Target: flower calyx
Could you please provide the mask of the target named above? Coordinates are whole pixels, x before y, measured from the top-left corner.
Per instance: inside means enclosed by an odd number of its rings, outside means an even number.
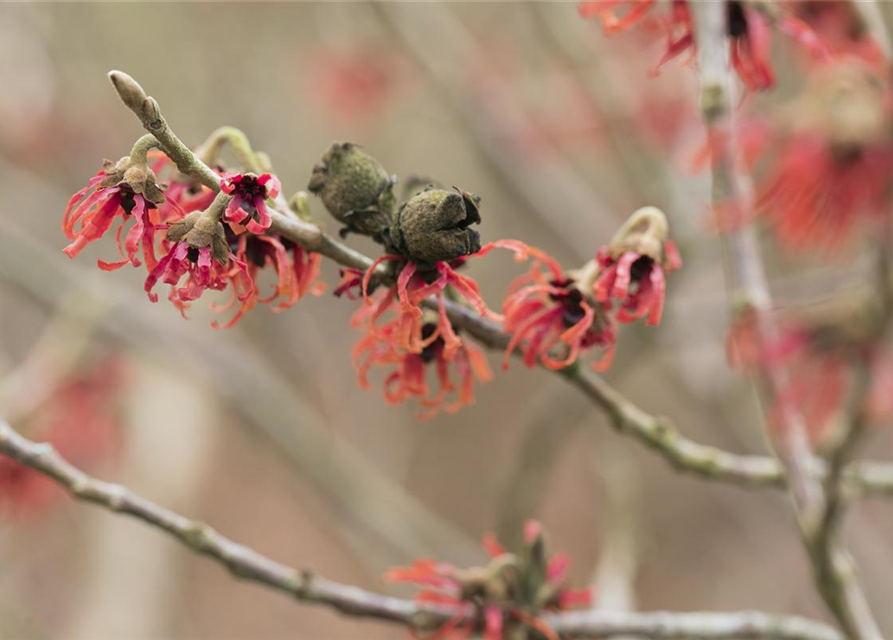
[[[226,238],[224,226],[220,220],[227,203],[230,198],[220,193],[207,210],[192,212],[181,220],[170,225],[165,239],[172,242],[186,242],[191,248],[199,250],[206,248],[210,248],[211,257],[221,264],[227,264],[230,254],[230,248]]]
[[[150,205],[159,205],[165,201],[165,196],[157,182],[155,174],[145,161],[128,156],[124,156],[117,162],[107,159],[102,162],[102,172],[106,175],[98,184],[98,188],[107,188],[117,186],[126,186],[135,194],[143,196]]]

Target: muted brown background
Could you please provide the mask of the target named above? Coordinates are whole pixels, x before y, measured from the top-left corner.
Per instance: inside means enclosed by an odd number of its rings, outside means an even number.
[[[332,298],[306,299],[282,315],[258,308],[232,331],[213,331],[206,308],[183,322],[172,307],[146,301],[136,269],[99,275],[92,261],[113,251],[108,241],[71,263],[61,254],[60,218],[66,202],[104,158],[123,155],[142,130],[114,96],[104,74],[114,67],[132,74],[158,99],[171,126],[191,145],[222,124],[238,126],[271,156],[287,194],[304,187],[314,161],[333,139],[360,142],[396,174],[423,173],[481,194],[484,240],[515,236],[554,253],[569,268],[585,262],[634,208],[651,203],[666,209],[687,264],[671,278],[667,311],[660,330],[625,327],[609,380],[649,411],[672,416],[689,437],[742,452],[764,452],[758,407],[748,382],[727,370],[722,344],[728,318],[717,243],[706,221],[707,183],[684,168],[702,136],[695,115],[693,73],[674,63],[656,80],[646,76],[661,46],[632,34],[608,40],[569,3],[391,4],[119,4],[0,5],[0,375],[14,375],[40,340],[50,340],[46,370],[60,366],[79,338],[95,349],[119,344],[130,360],[133,380],[123,404],[126,443],[120,458],[94,470],[292,566],[310,566],[326,577],[381,591],[380,573],[424,554],[463,564],[483,560],[476,541],[489,529],[514,542],[526,517],[543,519],[556,548],[572,554],[574,584],[598,583],[605,606],[647,609],[758,609],[823,617],[783,494],[704,483],[675,472],[648,450],[613,433],[602,415],[555,377],[514,364],[488,385],[477,387],[477,405],[423,424],[413,419],[413,407],[388,407],[377,389],[360,391],[350,361],[352,304]],[[38,519],[0,524],[0,638],[402,638],[404,630],[350,619],[239,582],[143,525],[65,501]],[[891,506],[868,500],[852,512],[847,531],[882,627],[893,630]],[[356,118],[337,118],[317,95],[332,55],[385,57],[391,80],[383,98]],[[771,253],[777,291],[800,299],[846,284],[859,276],[858,247],[835,261],[785,261]],[[518,270],[506,256],[493,256],[472,267],[492,305]],[[879,430],[865,448],[874,458],[890,457],[889,434]],[[780,63],[784,88],[768,100],[782,99],[799,81],[797,70]],[[0,384],[0,412],[13,411],[23,397]],[[660,141],[651,134],[654,120],[677,123]],[[330,285],[338,276],[333,264],[322,271]]]

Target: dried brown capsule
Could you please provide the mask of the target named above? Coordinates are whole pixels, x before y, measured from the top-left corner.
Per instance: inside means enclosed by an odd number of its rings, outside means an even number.
[[[477,252],[481,249],[479,233],[468,227],[473,224],[478,224],[481,220],[478,206],[480,199],[476,196],[460,189],[450,191],[434,188],[428,188],[410,199],[398,211],[395,222],[387,235],[386,242],[390,250],[420,262],[433,263],[447,261]]]
[[[396,179],[389,176],[384,168],[378,161],[354,144],[348,143],[333,143],[314,167],[308,187],[309,191],[320,197],[330,214],[346,226],[345,232],[353,232],[375,237],[391,225],[396,202],[393,190]]]

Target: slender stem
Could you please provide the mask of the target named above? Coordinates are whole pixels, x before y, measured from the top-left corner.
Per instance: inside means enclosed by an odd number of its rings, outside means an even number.
[[[195,155],[208,165],[216,165],[220,154],[225,145],[229,144],[234,156],[241,166],[251,172],[258,174],[264,173],[265,169],[258,158],[258,154],[254,151],[246,134],[239,129],[231,126],[222,126],[212,132],[206,141],[195,150]]]
[[[817,589],[849,638],[879,639],[881,635],[857,578],[851,559],[844,549],[832,543],[829,530],[824,527],[827,502],[816,459],[812,453],[803,416],[797,407],[787,399],[788,373],[783,367],[767,366],[762,371],[762,383],[780,418],[780,435],[771,438],[789,481],[793,508],[804,543],[811,556]],[[716,211],[732,208],[737,214],[737,219],[747,220],[753,203],[753,194],[747,173],[741,170],[735,143],[735,131],[732,120],[731,75],[728,70],[727,9],[725,1],[691,3],[696,19],[696,31],[702,87],[702,110],[713,157],[713,200]],[[751,225],[728,234],[725,245],[732,278],[730,284],[738,303],[744,302],[756,319],[757,339],[764,347],[778,343],[779,331],[771,311],[772,301],[762,264],[757,238]],[[827,476],[835,480],[840,471],[833,464]]]
[[[160,148],[161,144],[152,134],[146,134],[138,139],[133,146],[130,155],[131,164],[145,166],[148,164],[147,155],[150,150],[154,148]]]
[[[120,485],[111,484],[89,476],[60,457],[50,445],[37,443],[21,436],[0,418],[0,452],[50,478],[69,491],[73,497],[140,520],[167,533],[197,554],[204,555],[224,566],[236,577],[286,593],[303,602],[321,604],[344,614],[401,624],[416,630],[429,630],[441,626],[458,613],[454,607],[425,605],[409,600],[394,598],[325,579],[308,570],[300,571],[277,562],[246,546],[236,543],[202,522],[190,519],[160,506]],[[609,637],[634,635],[638,637],[671,639],[694,638],[702,639],[765,638],[780,640],[842,640],[835,630],[819,622],[799,617],[750,612],[672,614],[663,612],[635,613],[590,610],[546,615],[543,619],[563,637]]]

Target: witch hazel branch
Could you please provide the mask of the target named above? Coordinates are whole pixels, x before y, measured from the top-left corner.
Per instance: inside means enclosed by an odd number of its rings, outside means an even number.
[[[707,478],[756,487],[789,487],[817,574],[817,586],[847,637],[870,637],[874,626],[857,582],[847,579],[834,535],[846,495],[856,490],[893,493],[893,469],[881,463],[849,462],[854,443],[875,413],[861,409],[875,394],[865,375],[885,365],[878,349],[846,349],[864,367],[852,401],[854,421],[841,446],[824,462],[807,451],[778,446],[779,459],[738,455],[689,441],[666,419],[646,413],[615,391],[598,374],[609,368],[617,352],[620,325],[639,322],[655,327],[661,320],[671,274],[683,265],[664,214],[658,207],[638,208],[586,264],[569,269],[535,246],[518,239],[481,239],[482,199],[472,191],[429,180],[398,180],[361,146],[335,142],[312,169],[305,189],[288,196],[271,160],[234,127],[220,127],[192,150],[173,133],[159,106],[129,75],[114,70],[109,75],[116,92],[148,130],[118,162],[107,161],[71,199],[62,219],[68,257],[76,258],[92,243],[117,246],[118,258],[98,261],[100,270],[145,269],[144,291],[154,304],[164,296],[185,318],[201,299],[214,297],[215,329],[228,329],[264,305],[275,313],[289,310],[307,296],[321,296],[327,289],[356,307],[350,324],[360,335],[351,355],[363,389],[380,383],[385,401],[396,406],[412,400],[421,419],[470,408],[476,386],[495,377],[481,347],[502,351],[505,371],[516,355],[525,366],[552,371],[574,384],[608,415],[616,429],[654,449],[674,467]],[[0,436],[0,451],[66,486],[77,497],[137,516],[241,574],[305,600],[325,603],[347,613],[395,621],[439,637],[542,638],[633,633],[645,637],[840,637],[835,630],[810,621],[739,612],[710,620],[681,614],[620,620],[616,626],[587,609],[593,594],[569,589],[565,582],[566,557],[546,555],[544,534],[537,523],[527,525],[524,548],[514,553],[485,538],[489,564],[464,570],[429,558],[386,574],[387,581],[416,583],[421,589],[415,602],[388,599],[297,573],[231,543],[214,532],[124,491],[86,477],[55,455],[4,427]],[[888,105],[873,81],[855,87],[871,126],[838,127],[827,92],[852,91],[851,75],[818,74],[810,116],[783,142],[796,152],[779,155],[773,184],[752,208],[724,195],[737,193],[729,96],[706,81],[729,82],[727,63],[748,91],[766,91],[776,83],[770,59],[771,32],[778,31],[801,45],[816,65],[831,65],[842,45],[828,46],[798,15],[772,2],[722,2],[712,12],[713,29],[703,28],[704,9],[684,0],[672,0],[663,14],[652,0],[591,0],[580,5],[582,14],[600,18],[608,33],[656,23],[667,39],[666,49],[653,72],[682,53],[699,54],[705,86],[703,106],[710,139],[704,154],[712,165],[716,213],[738,213],[729,226],[734,231],[753,220],[751,209],[775,209],[775,231],[786,240],[826,219],[814,210],[829,207],[838,229],[853,226],[851,212],[862,202],[880,210],[887,204],[879,187],[864,199],[824,197],[826,184],[843,184],[849,194],[860,190],[850,163],[873,169],[867,175],[878,185],[888,154],[868,152]],[[779,376],[778,352],[813,351],[814,343],[798,331],[791,350],[778,347],[787,337],[776,324],[764,281],[747,307],[759,315],[752,349],[741,338],[749,327],[736,326],[735,347],[747,365],[770,375],[772,397],[804,447],[810,421],[786,376]],[[471,274],[476,264],[494,251],[509,252],[522,268],[497,305],[491,304]],[[737,265],[745,275],[759,272],[759,255],[746,246],[752,236],[732,233],[729,245],[745,257]],[[338,239],[326,233],[311,211],[314,196],[340,228]],[[363,255],[347,243],[354,234],[369,237],[379,249],[376,256]],[[324,258],[341,265],[340,282],[324,283],[319,273]],[[799,153],[804,141],[818,142],[819,154]],[[873,62],[852,63],[871,81]],[[869,332],[872,344],[887,333],[874,323]],[[231,150],[235,166],[222,162],[224,148]],[[809,515],[815,511],[824,517],[814,530]],[[822,171],[805,172],[799,157]],[[794,193],[798,184],[813,195]]]

